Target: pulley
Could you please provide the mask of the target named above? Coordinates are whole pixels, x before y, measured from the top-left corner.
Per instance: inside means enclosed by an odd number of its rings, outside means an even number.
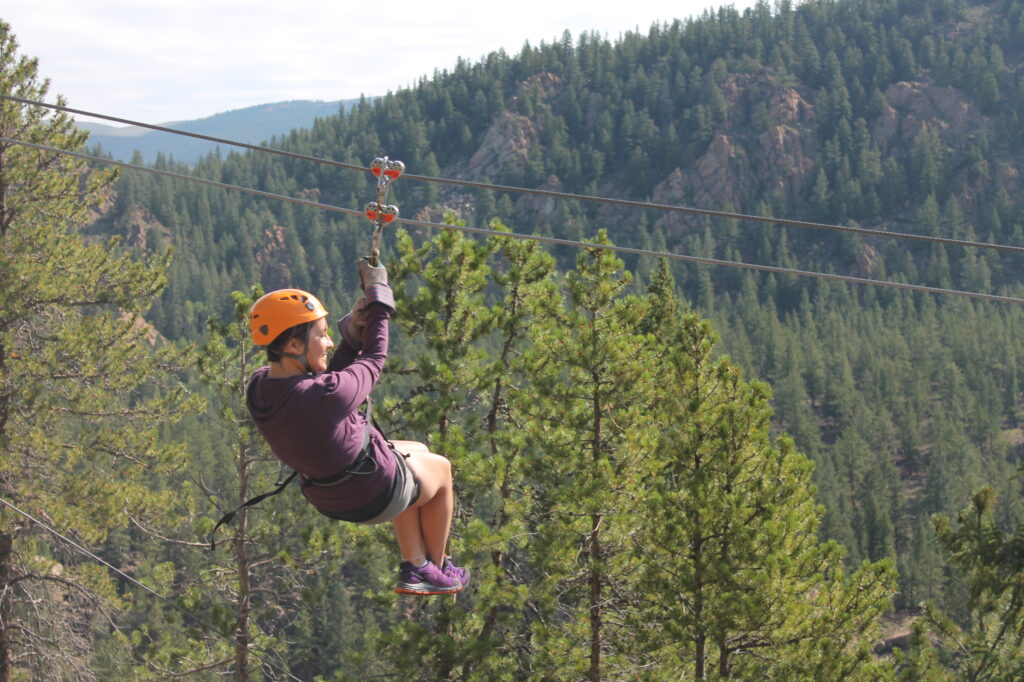
[[[398,206],[386,204],[388,191],[390,184],[401,176],[405,169],[404,163],[384,156],[376,158],[370,163],[370,170],[377,179],[377,199],[367,204],[364,210],[365,215],[374,223],[374,229],[371,240],[371,246],[370,263],[375,266],[378,264],[380,244],[384,226],[394,221],[399,215]]]
[[[397,206],[393,205],[382,205],[375,201],[369,203],[364,207],[364,212],[368,219],[375,223],[381,222],[385,225],[390,224],[399,214],[399,210]]]

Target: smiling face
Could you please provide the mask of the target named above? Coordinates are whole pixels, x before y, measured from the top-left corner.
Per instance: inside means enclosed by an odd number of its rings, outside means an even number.
[[[327,369],[330,351],[335,347],[330,335],[326,318],[319,318],[311,327],[307,338],[306,351],[306,357],[312,372],[321,372]]]

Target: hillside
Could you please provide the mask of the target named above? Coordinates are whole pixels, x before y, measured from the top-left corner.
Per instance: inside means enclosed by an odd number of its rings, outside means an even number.
[[[286,149],[363,165],[383,154],[403,160],[410,172],[659,202],[1024,246],[1024,6],[1010,0],[874,0],[763,4],[742,14],[727,8],[696,20],[659,26],[613,43],[587,34],[458,67],[278,139]],[[945,565],[929,519],[936,513],[953,514],[967,505],[972,491],[990,484],[1000,499],[998,522],[1006,527],[1024,517],[1021,489],[1024,349],[1024,310],[1017,306],[693,265],[672,266],[679,296],[715,326],[719,352],[772,387],[774,437],[789,436],[815,463],[816,498],[825,508],[820,534],[842,544],[851,571],[866,561],[891,560],[900,570],[896,608],[913,612],[930,599],[964,622],[971,603]],[[139,252],[174,248],[169,284],[147,317],[169,339],[203,339],[208,321],[230,316],[230,291],[296,285],[319,293],[329,310],[346,310],[356,287],[353,262],[368,246],[367,222],[159,178],[123,173],[94,232],[120,234]],[[477,226],[496,218],[516,231],[589,239],[602,230],[622,245],[972,291],[1024,296],[1022,258],[993,251],[541,199],[486,190],[473,192],[403,179],[393,190],[403,215],[438,219],[446,213]],[[191,167],[161,164],[204,177],[360,209],[373,195],[369,177],[302,161],[249,153],[201,158]],[[636,274],[626,291],[642,294],[655,279],[658,263],[629,257],[625,265]],[[554,249],[560,270],[576,267],[577,252]],[[480,339],[465,353],[493,354],[493,339]],[[392,233],[384,262],[399,261]],[[402,336],[394,343],[405,359],[414,354]],[[497,304],[484,290],[478,307]]]
[[[327,102],[295,100],[254,106],[220,113],[200,119],[156,124],[172,129],[253,144],[263,143],[276,136],[282,136],[294,129],[310,127],[317,118],[333,116],[352,107],[359,100],[348,100]],[[219,148],[215,143],[170,134],[135,126],[120,127],[81,120],[78,127],[90,133],[90,144],[99,146],[116,159],[130,162],[138,151],[144,163],[154,163],[159,154],[189,165]],[[227,154],[231,149],[221,149],[220,153]]]

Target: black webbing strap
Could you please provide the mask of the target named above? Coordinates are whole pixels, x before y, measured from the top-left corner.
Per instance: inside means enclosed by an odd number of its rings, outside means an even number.
[[[282,481],[278,482],[276,488],[271,491],[262,494],[248,500],[234,510],[223,516],[215,525],[210,535],[210,550],[215,550],[215,539],[216,533],[220,526],[231,522],[237,513],[244,509],[255,505],[270,497],[280,494],[297,475],[297,471],[293,471]]]
[[[280,494],[296,476],[298,472],[293,471],[283,481],[279,479],[274,489],[245,501],[242,505],[222,517],[215,525],[210,535],[209,550],[215,550],[215,536],[218,529],[223,525],[231,522],[237,513],[244,509],[255,505],[270,497]],[[364,412],[366,423],[364,432],[363,445],[360,455],[352,466],[358,466],[368,455],[370,432],[370,426],[372,419],[372,400],[367,396]],[[337,484],[353,475],[365,475],[376,471],[376,463],[374,459],[374,468],[367,472],[352,472],[350,467],[335,475],[319,479],[304,479],[316,485],[322,485],[327,486]]]

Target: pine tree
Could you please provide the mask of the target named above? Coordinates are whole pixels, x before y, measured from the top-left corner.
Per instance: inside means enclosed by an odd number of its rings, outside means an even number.
[[[502,259],[493,271],[493,283],[499,287],[499,303],[494,309],[499,342],[487,374],[484,430],[471,437],[476,446],[463,476],[477,491],[476,518],[465,528],[466,545],[489,551],[490,564],[477,564],[478,594],[475,613],[470,622],[474,625],[473,646],[463,666],[463,678],[498,679],[509,674],[509,661],[526,658],[523,645],[527,638],[522,615],[529,591],[529,577],[520,567],[527,553],[525,542],[531,500],[522,492],[527,486],[523,463],[529,443],[519,427],[524,418],[521,410],[513,410],[510,394],[528,387],[522,359],[530,328],[535,323],[531,301],[544,298],[552,286],[553,258],[536,243],[498,238],[497,243]],[[495,220],[491,227],[503,229]]]
[[[628,638],[617,615],[627,599],[630,559],[626,549],[631,528],[630,514],[640,462],[650,450],[650,431],[645,427],[653,392],[649,336],[636,333],[648,307],[643,299],[621,296],[631,279],[619,260],[607,250],[588,249],[577,258],[577,269],[566,276],[566,300],[557,295],[539,299],[527,364],[531,380],[530,392],[517,395],[518,405],[530,418],[526,426],[530,448],[527,470],[535,492],[535,536],[530,549],[531,568],[541,578],[530,593],[537,613],[532,640],[535,671],[543,677],[598,679],[634,674],[624,646]],[[596,241],[609,243],[602,233]]]
[[[747,383],[728,358],[712,359],[714,339],[708,323],[691,314],[665,318],[657,336],[668,351],[659,369],[660,399],[656,401],[659,439],[646,465],[640,517],[633,535],[640,564],[639,577],[642,599],[638,609],[628,614],[644,654],[652,659],[650,680],[683,676],[695,679],[877,679],[886,669],[870,660],[871,638],[894,590],[894,572],[888,562],[866,564],[849,576],[843,575],[841,547],[832,542],[819,543],[816,532],[821,510],[815,506],[810,462],[796,451],[788,438],[771,439],[768,387],[761,382]]]
[[[116,243],[103,244],[84,238],[81,229],[112,179],[109,173],[92,173],[82,161],[3,142],[0,153],[0,497],[38,518],[44,518],[81,541],[100,544],[113,529],[128,527],[130,519],[143,524],[169,506],[170,492],[153,492],[151,475],[167,476],[182,462],[180,447],[158,437],[159,425],[172,422],[183,406],[168,347],[163,347],[142,316],[165,283],[166,256],[139,262],[123,254]],[[54,539],[4,509],[0,519],[0,681],[17,676],[75,679],[87,676],[91,646],[88,625],[95,612],[117,606],[116,593],[106,574],[53,544]],[[0,135],[72,150],[82,149],[86,139],[68,115],[4,100],[0,105]],[[47,83],[38,79],[36,61],[16,55],[17,45],[8,25],[0,21],[0,92],[39,101],[47,95]]]
[[[927,632],[928,637],[918,637],[903,673],[906,679],[922,679],[933,670],[935,656],[960,679],[974,682],[1020,679],[1024,674],[1024,523],[1005,531],[995,520],[995,497],[991,489],[983,488],[974,494],[968,507],[958,513],[955,528],[946,516],[940,515],[933,519],[938,542],[959,579],[963,581],[969,596],[969,614],[963,622],[957,623],[929,602],[919,627]]]

